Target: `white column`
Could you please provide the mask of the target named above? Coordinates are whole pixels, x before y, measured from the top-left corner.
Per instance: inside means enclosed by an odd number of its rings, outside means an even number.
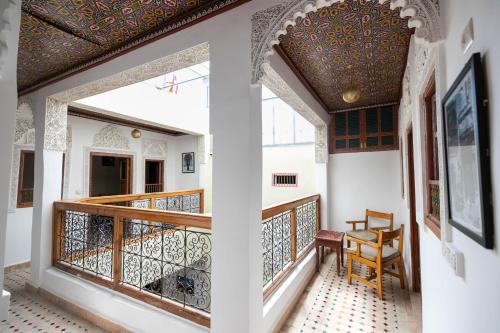
[[[0,162],[0,320],[7,319],[10,300],[10,294],[4,290],[4,261],[6,241],[6,233],[10,188],[11,164],[11,159],[14,141],[15,123],[17,103],[17,55],[19,35],[19,29],[21,10],[21,1],[2,0],[0,4],[0,114],[0,119],[2,126],[0,133],[0,152],[3,157]]]
[[[35,179],[31,258],[31,277],[30,284],[34,287],[40,287],[43,281],[43,272],[52,265],[52,210],[54,201],[61,200],[62,180],[62,163],[66,142],[67,105],[58,101],[42,96],[35,96],[34,101],[35,127]]]
[[[263,331],[263,306],[261,224],[262,194],[262,170],[261,87],[250,87],[251,75],[250,21],[240,20],[231,23],[218,40],[210,41],[210,124],[213,137],[213,208],[212,229],[213,244],[211,331],[217,333],[258,333]]]
[[[320,203],[321,229],[327,229],[332,230],[333,226],[333,221],[331,221],[329,198],[330,182],[328,163],[329,156],[328,151],[328,137],[327,124],[320,126],[316,126],[315,133],[315,157],[316,191],[320,194],[321,198]]]

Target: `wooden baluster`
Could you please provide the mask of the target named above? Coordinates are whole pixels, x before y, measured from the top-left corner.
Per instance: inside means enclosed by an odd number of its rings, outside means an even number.
[[[114,234],[113,257],[113,280],[114,288],[118,287],[121,280],[122,268],[122,254],[121,249],[123,242],[123,228],[122,224],[120,220],[120,216],[114,216]]]
[[[291,242],[291,261],[294,262],[297,260],[297,212],[296,207],[295,207],[291,209],[290,214],[291,234],[290,232]]]
[[[201,189],[199,193],[200,197],[199,209],[199,213],[202,214],[204,213],[204,189]]]
[[[316,220],[317,224],[316,233],[320,230],[321,230],[321,212],[320,199],[319,197],[316,201]]]
[[[155,201],[154,197],[151,197],[150,200],[150,209],[155,209]]]
[[[53,265],[57,263],[59,261],[61,253],[61,243],[60,234],[62,234],[62,230],[61,227],[63,223],[62,220],[62,211],[57,209],[54,206],[53,213],[53,229],[52,231],[53,235],[52,239],[53,243],[52,245],[53,250],[52,255],[52,263]]]

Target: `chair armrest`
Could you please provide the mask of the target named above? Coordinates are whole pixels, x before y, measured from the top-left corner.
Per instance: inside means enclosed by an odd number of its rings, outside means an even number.
[[[354,242],[358,244],[362,244],[376,249],[379,247],[378,244],[378,243],[367,241],[366,241],[356,238],[350,236],[346,236],[346,240],[348,240]]]
[[[354,220],[350,221],[346,221],[347,224],[353,224],[362,223],[366,224],[367,222],[364,220]]]

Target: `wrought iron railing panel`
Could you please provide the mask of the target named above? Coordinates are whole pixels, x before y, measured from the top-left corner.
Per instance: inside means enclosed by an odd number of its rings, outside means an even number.
[[[62,253],[60,260],[71,266],[93,274],[111,279],[113,270],[113,235],[114,231],[113,222],[113,217],[98,215],[92,215],[87,213],[74,211],[66,211],[63,222],[59,231],[60,246]]]
[[[144,221],[122,219],[124,231],[124,240],[122,248],[122,283],[135,287],[142,291],[152,293],[162,298],[166,298],[180,303],[184,306],[190,306],[205,312],[210,312],[211,264],[211,235],[208,230]]]
[[[196,194],[184,195],[171,196],[165,197],[155,198],[155,209],[173,211],[180,211],[192,213],[200,213],[200,193],[194,193]]]
[[[287,211],[285,212],[263,221],[262,226],[263,262],[263,284],[266,285],[282,272],[291,261],[291,211]]]
[[[316,201],[312,201],[299,206],[296,208],[297,216],[297,252],[299,253],[315,240],[314,239],[317,232],[317,222]]]

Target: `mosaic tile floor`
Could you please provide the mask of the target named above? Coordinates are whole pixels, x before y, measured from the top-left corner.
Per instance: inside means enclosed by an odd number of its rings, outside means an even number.
[[[321,268],[321,272],[303,294],[301,299],[283,327],[280,333],[307,333],[311,332],[324,333],[340,332],[345,333],[361,332],[374,333],[384,332],[399,333],[421,333],[420,324],[418,294],[412,294],[411,298],[408,290],[402,290],[399,285],[399,280],[386,274],[383,278],[384,299],[380,301],[375,290],[354,281],[352,285],[347,284],[347,267],[341,268],[341,274],[337,276],[335,255],[331,254],[327,256],[326,262]],[[354,271],[363,276],[367,275],[367,269],[355,264]]]
[[[29,277],[29,270],[26,269],[9,272],[5,274],[5,289],[11,293],[11,301],[8,320],[0,321],[0,332],[35,332],[50,333],[54,332],[77,333],[83,332],[100,333],[104,333],[105,331],[51,303],[37,295],[25,291],[24,286]]]

